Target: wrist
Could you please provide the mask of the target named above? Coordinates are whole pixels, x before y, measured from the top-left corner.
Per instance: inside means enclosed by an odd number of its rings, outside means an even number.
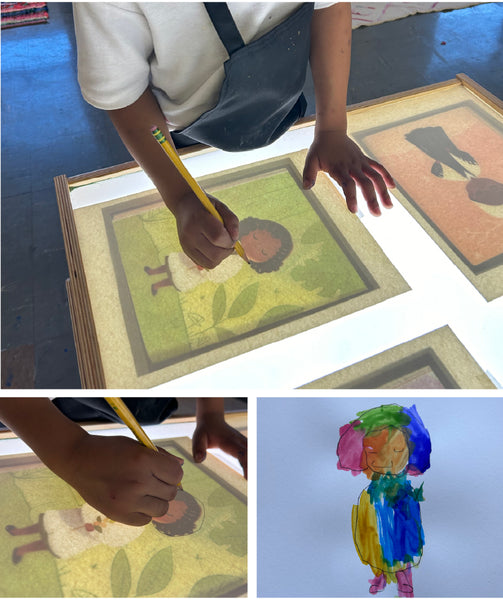
[[[74,478],[80,470],[80,466],[81,458],[85,456],[87,451],[84,446],[90,435],[81,427],[77,425],[72,431],[67,431],[64,437],[56,447],[44,457],[44,463],[57,475],[71,485]]]
[[[196,402],[196,418],[198,425],[204,422],[206,423],[210,421],[214,422],[219,421],[225,421],[224,416],[224,398],[198,398]]]
[[[316,116],[314,135],[320,135],[326,132],[336,133],[342,135],[347,135],[347,121],[346,112],[342,115],[338,112],[332,112],[328,111],[324,113],[318,112]]]

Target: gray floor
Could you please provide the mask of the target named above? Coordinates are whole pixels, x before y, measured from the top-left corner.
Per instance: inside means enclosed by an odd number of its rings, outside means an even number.
[[[2,212],[2,388],[80,388],[80,383],[65,288],[68,273],[52,178],[61,174],[71,176],[129,161],[129,156],[105,114],[87,105],[81,97],[75,71],[76,56],[71,4],[50,2],[50,23],[2,31],[2,170],[1,192]],[[457,73],[464,72],[498,97],[503,97],[503,3],[486,3],[459,10],[411,16],[401,20],[355,30],[353,36],[353,64],[348,97],[350,104],[453,78]],[[308,79],[308,111],[313,112],[312,86]]]

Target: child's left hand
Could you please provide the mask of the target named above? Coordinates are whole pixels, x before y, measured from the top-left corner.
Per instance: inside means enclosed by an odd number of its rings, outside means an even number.
[[[238,459],[243,469],[245,478],[247,478],[247,438],[239,432],[226,423],[223,415],[215,413],[206,416],[199,420],[192,438],[193,455],[195,462],[202,462],[206,457],[206,450],[209,448],[219,448],[225,452]]]
[[[353,213],[357,212],[356,184],[360,187],[371,213],[377,217],[382,213],[376,195],[376,191],[384,207],[391,208],[392,202],[387,189],[395,187],[394,181],[389,173],[382,165],[363,154],[358,145],[354,142],[342,131],[335,131],[327,130],[316,133],[312,144],[307,155],[303,176],[303,185],[305,189],[309,189],[314,185],[318,171],[326,171],[338,184],[342,186],[348,208]]]

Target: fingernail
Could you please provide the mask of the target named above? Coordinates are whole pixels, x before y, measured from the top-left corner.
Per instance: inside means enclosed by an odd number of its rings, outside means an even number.
[[[201,452],[197,452],[195,456],[196,463],[197,462],[201,462],[203,461],[205,457],[205,453]]]

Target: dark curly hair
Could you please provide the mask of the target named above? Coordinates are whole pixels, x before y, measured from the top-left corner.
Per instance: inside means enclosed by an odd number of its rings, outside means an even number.
[[[169,523],[157,522],[154,518],[152,522],[156,529],[162,533],[169,536],[180,536],[189,535],[195,532],[203,522],[198,523],[203,515],[203,509],[194,496],[183,490],[179,490],[176,497],[176,501],[181,501],[185,504],[187,509],[181,518],[174,522]]]
[[[247,217],[240,222],[240,238],[255,230],[264,230],[269,232],[272,236],[280,241],[281,245],[275,255],[265,262],[261,263],[250,261],[250,265],[257,273],[267,273],[279,270],[285,260],[291,252],[293,248],[293,242],[290,234],[286,228],[281,224],[271,220],[265,220],[252,217]]]

